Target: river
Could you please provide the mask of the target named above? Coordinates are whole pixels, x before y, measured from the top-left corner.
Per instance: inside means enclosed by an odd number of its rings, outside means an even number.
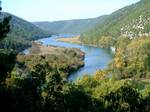
[[[63,47],[73,48],[77,48],[81,50],[86,53],[85,54],[84,63],[85,63],[84,67],[80,68],[79,70],[72,73],[70,75],[68,78],[69,81],[75,80],[82,77],[84,75],[91,75],[95,73],[97,71],[95,70],[103,69],[107,68],[107,66],[112,59],[112,55],[106,50],[98,47],[94,47],[86,45],[82,45],[70,43],[62,42],[56,40],[57,38],[66,37],[71,37],[75,35],[69,34],[60,34],[58,35],[52,35],[52,37],[40,39],[39,41],[43,43],[45,45],[51,45]]]

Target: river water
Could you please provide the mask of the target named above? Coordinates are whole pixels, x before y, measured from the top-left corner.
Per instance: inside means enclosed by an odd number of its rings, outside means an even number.
[[[51,45],[63,47],[72,48],[77,48],[81,50],[86,53],[85,54],[84,63],[85,63],[84,67],[80,68],[79,70],[72,73],[71,74],[68,79],[70,81],[75,80],[82,77],[84,75],[91,75],[95,73],[96,71],[97,70],[107,68],[107,66],[112,59],[112,55],[106,50],[98,47],[94,47],[86,45],[82,45],[70,43],[62,42],[56,40],[57,38],[66,37],[70,37],[70,38],[75,35],[69,34],[60,34],[58,35],[53,35],[52,37],[40,39],[39,41],[43,43],[45,45]]]

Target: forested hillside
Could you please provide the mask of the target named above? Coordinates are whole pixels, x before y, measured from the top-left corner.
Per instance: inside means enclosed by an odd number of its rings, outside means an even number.
[[[111,74],[116,77],[123,78],[133,78],[138,79],[143,78],[147,80],[149,79],[150,75],[150,68],[149,70],[150,62],[149,64],[150,56],[149,51],[150,47],[150,1],[148,0],[141,0],[140,2],[131,5],[121,9],[113,13],[106,18],[103,22],[99,24],[91,30],[82,34],[80,38],[84,43],[93,44],[102,47],[109,48],[114,45],[115,49],[114,58],[110,65],[108,74]]]
[[[10,16],[11,18],[10,22],[10,26],[11,30],[7,36],[7,38],[6,38],[1,42],[0,43],[0,48],[12,48],[17,50],[21,50],[31,45],[30,41],[33,40],[45,37],[50,36],[50,33],[47,32],[37,27],[31,23],[24,20],[20,18],[8,13],[2,12],[2,15],[1,13],[0,19],[2,19],[7,16]]]
[[[9,14],[1,13],[2,8],[0,4],[0,40],[1,44],[0,53],[0,109],[1,112],[80,112],[150,112],[150,53],[149,18],[149,13],[147,13],[145,9],[149,10],[149,0],[142,0],[141,2],[122,9],[109,16],[102,17],[96,29],[90,30],[94,32],[84,33],[81,38],[85,43],[96,44],[107,48],[115,44],[116,50],[114,56],[114,58],[107,68],[98,71],[92,76],[85,75],[84,77],[73,82],[68,81],[68,77],[70,72],[78,69],[82,66],[84,66],[84,59],[85,53],[78,49],[57,47],[55,46],[43,45],[39,42],[33,42],[29,55],[21,54],[17,54],[17,52],[11,49],[21,50],[30,45],[30,41],[40,38],[44,36],[49,36],[49,34],[44,32],[32,24],[16,17],[12,15],[12,19],[10,19]],[[133,30],[134,35],[128,35],[128,32]],[[125,33],[117,33],[120,31],[127,32]],[[84,37],[85,33],[88,37]]]
[[[150,35],[150,1],[148,0],[142,0],[139,2],[123,8],[113,13],[106,18],[105,21],[102,22],[97,25],[90,30],[86,32],[81,35],[81,40],[86,43],[97,44],[97,45],[102,44],[101,39],[107,38],[109,37],[114,39],[111,40],[114,40],[119,37],[127,37],[131,39],[143,36],[146,36]]]
[[[103,21],[107,16],[105,15],[106,16],[101,16],[97,18],[87,19],[70,20],[61,21],[47,22],[33,22],[33,24],[34,24],[40,28],[47,31],[57,33],[76,33],[78,34],[83,32],[89,29],[94,26],[99,22]]]

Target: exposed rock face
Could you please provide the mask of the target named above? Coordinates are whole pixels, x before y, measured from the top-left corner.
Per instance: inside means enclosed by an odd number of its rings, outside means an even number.
[[[133,20],[128,24],[124,24],[121,28],[121,36],[128,37],[132,39],[137,37],[146,36],[150,36],[150,10],[148,10],[145,12],[137,18]]]

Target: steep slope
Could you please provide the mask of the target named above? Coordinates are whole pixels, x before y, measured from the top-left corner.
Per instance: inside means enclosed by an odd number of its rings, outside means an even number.
[[[141,1],[135,4],[133,4],[129,6],[123,8],[115,12],[108,16],[108,18],[104,21],[100,23],[94,27],[90,30],[86,32],[84,32],[81,36],[81,40],[86,43],[98,44],[98,41],[103,37],[114,37],[112,38],[123,37],[134,38],[142,36],[146,36],[150,35],[150,0],[141,0]]]
[[[10,22],[11,28],[10,36],[11,35],[19,36],[21,37],[29,40],[36,39],[40,38],[44,36],[48,36],[49,34],[45,31],[44,31],[41,29],[37,27],[31,23],[18,17],[8,13],[3,13],[3,16],[10,16],[12,17]]]
[[[1,19],[7,16],[11,16],[10,27],[12,28],[10,28],[11,30],[6,39],[5,39],[1,42],[0,43],[0,48],[12,48],[17,50],[21,50],[27,47],[28,46],[30,46],[30,41],[33,40],[38,39],[44,37],[50,36],[51,35],[47,32],[41,29],[29,22],[13,15],[8,13],[3,12],[0,17],[0,19]]]
[[[90,29],[92,27],[96,25],[98,21],[99,22],[103,20],[108,16],[105,15],[97,18],[85,19],[69,20],[60,21],[48,22],[33,22],[33,24],[34,24],[40,28],[44,30],[56,33],[80,33]]]

